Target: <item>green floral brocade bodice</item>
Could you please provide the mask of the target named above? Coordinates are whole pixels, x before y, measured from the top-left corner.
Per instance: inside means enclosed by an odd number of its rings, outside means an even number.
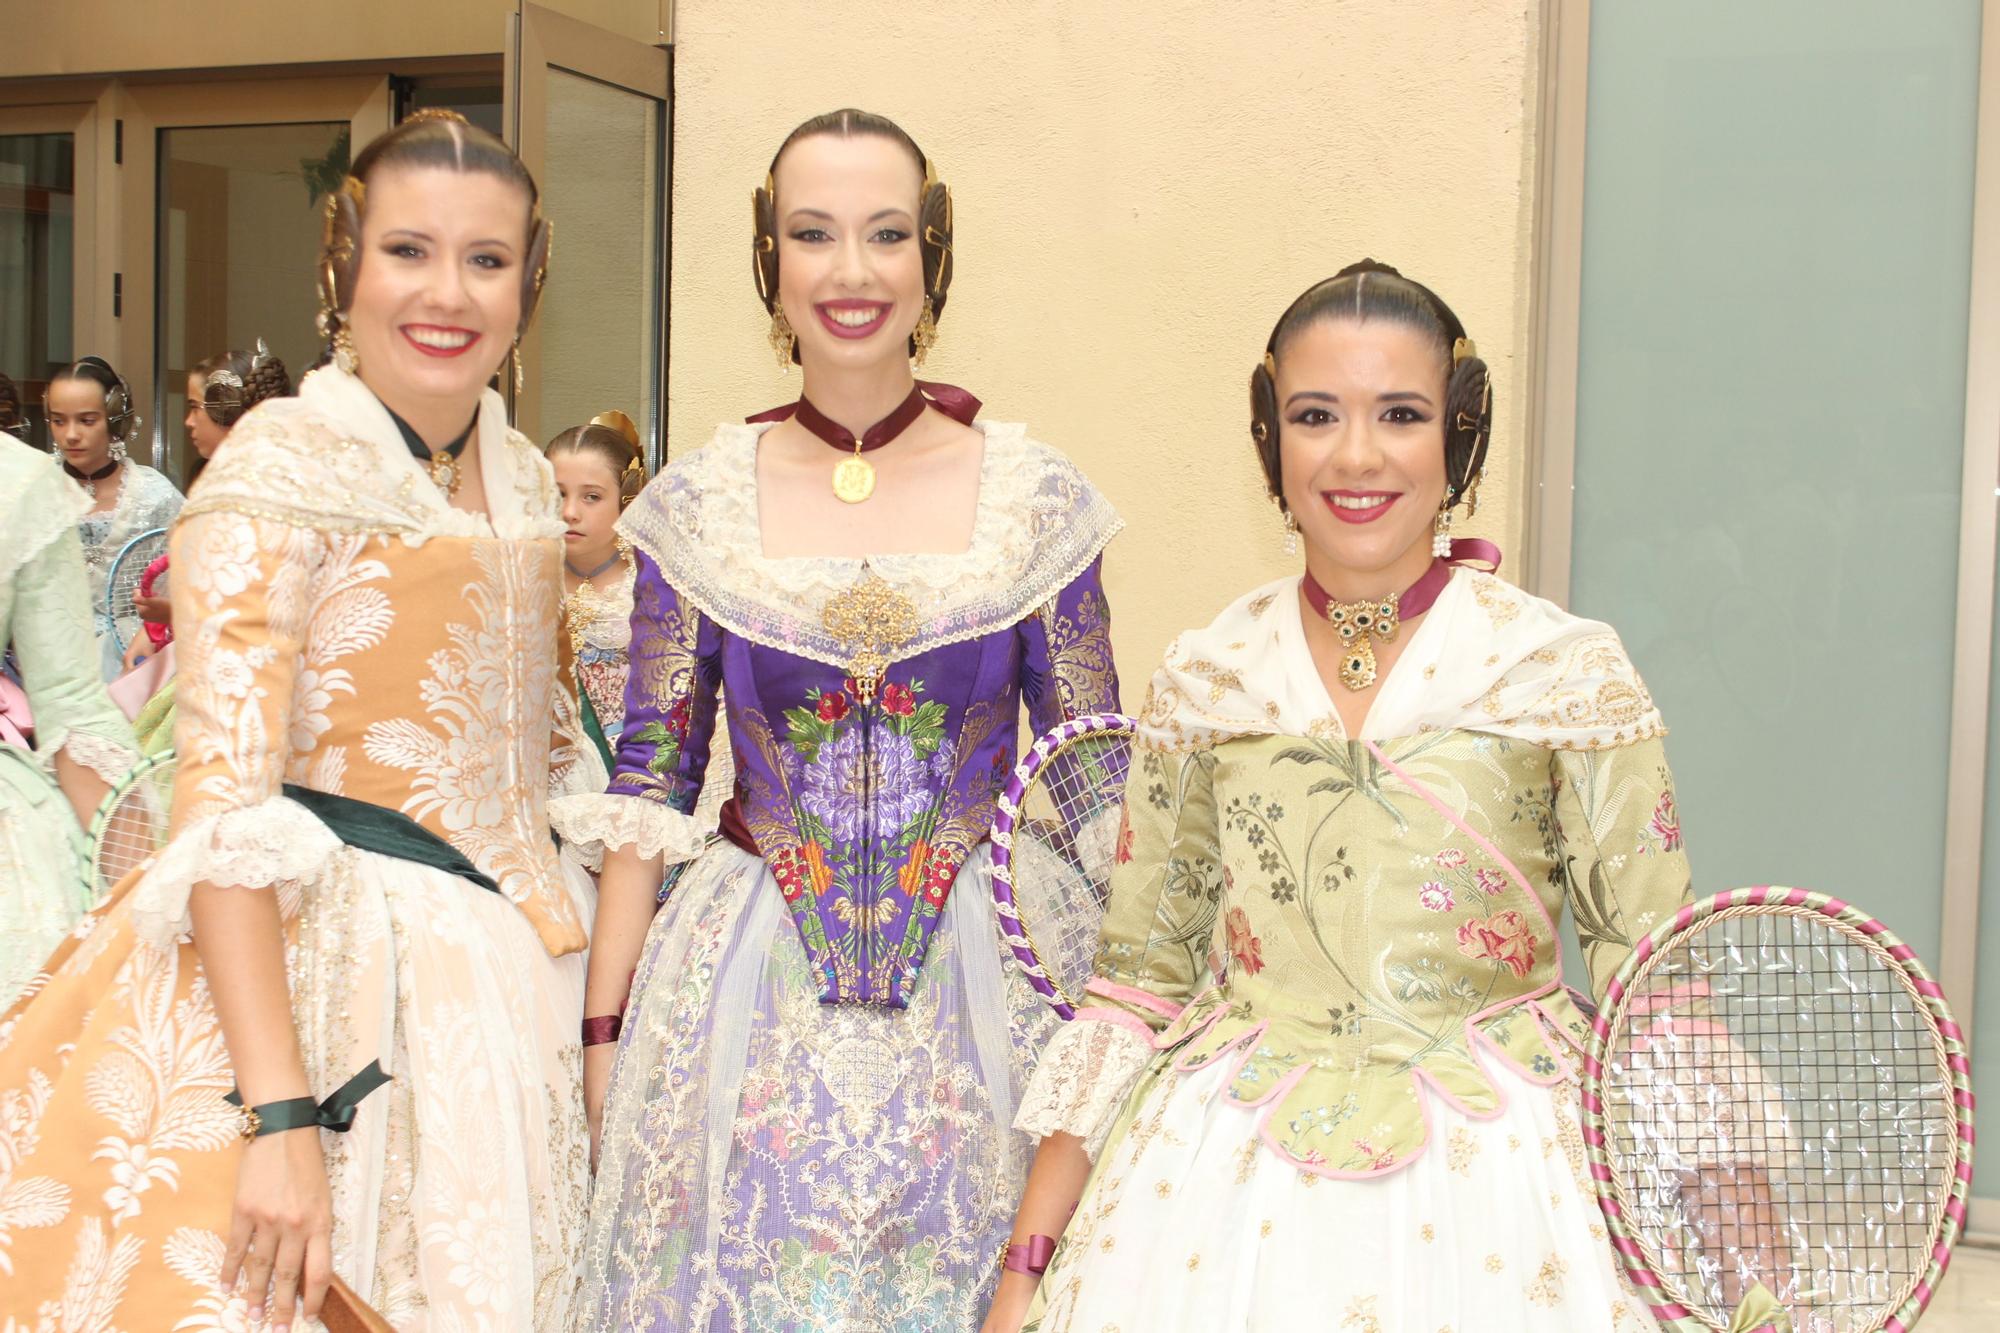
[[[1498,1113],[1502,1099],[1487,1071],[1500,1059],[1543,1085],[1570,1075],[1589,1030],[1564,984],[1599,992],[1639,938],[1689,898],[1690,878],[1662,743],[1654,736],[1607,748],[1566,750],[1473,730],[1440,730],[1379,742],[1279,735],[1240,736],[1185,750],[1144,749],[1135,770],[1091,1002],[1159,1030],[1154,1043],[1182,1070],[1231,1061],[1230,1097],[1263,1108],[1265,1143],[1320,1175],[1367,1175],[1397,1169],[1426,1146],[1426,1099],[1441,1096],[1475,1117]],[[1570,915],[1590,977],[1563,977],[1560,928]]]

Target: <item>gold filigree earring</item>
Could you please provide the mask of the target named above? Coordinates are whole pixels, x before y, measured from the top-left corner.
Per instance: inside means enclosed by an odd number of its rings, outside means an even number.
[[[1284,536],[1284,553],[1288,556],[1297,556],[1299,549],[1299,527],[1296,517],[1287,510],[1283,515]]]
[[[781,303],[773,302],[768,341],[777,359],[781,372],[789,373],[793,364],[793,355],[796,342],[796,335],[786,316]]]
[[[359,375],[360,361],[352,340],[350,331],[345,321],[341,320],[335,324],[333,336],[334,360],[337,367],[342,371],[351,375]]]
[[[518,336],[513,345],[510,353],[513,365],[513,378],[515,391],[517,399],[524,393],[524,370],[521,353],[519,337]]]
[[[914,367],[921,368],[927,356],[937,341],[937,329],[934,309],[930,295],[925,296],[919,319],[912,333]]]

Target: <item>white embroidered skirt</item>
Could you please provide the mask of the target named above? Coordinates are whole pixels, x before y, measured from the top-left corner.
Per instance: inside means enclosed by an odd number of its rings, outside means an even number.
[[[765,863],[727,843],[714,843],[687,869],[653,923],[640,964],[608,1098],[585,1258],[586,1288],[574,1328],[716,1333],[944,1333],[976,1329],[983,1318],[1034,1144],[1010,1127],[1016,1102],[1057,1018],[1003,959],[993,921],[989,861],[983,848],[961,870],[929,946],[909,1008],[824,1004],[792,918]]]
[[[375,1060],[394,1077],[362,1099],[350,1133],[320,1132],[332,1190],[334,1268],[398,1329],[426,1333],[481,1329],[560,1333],[571,1319],[588,1184],[588,1141],[581,1104],[579,1038],[585,954],[552,958],[517,906],[440,870],[343,847],[312,890],[270,889],[301,908],[291,917],[287,964],[301,1051],[315,1094],[323,1097]],[[135,936],[133,877],[70,938],[35,997],[0,1020],[0,1194],[11,1183],[38,1207],[0,1211],[0,1303],[10,1316],[42,1311],[45,1327],[254,1333],[243,1303],[216,1290],[237,1180],[240,1115],[221,1099],[235,1080],[193,944],[161,949]],[[568,884],[587,923],[587,880]]]
[[[1322,1329],[1366,1333],[1652,1333],[1658,1325],[1624,1284],[1587,1180],[1574,1083],[1541,1088],[1496,1063],[1493,1076],[1507,1102],[1498,1117],[1478,1122],[1434,1099],[1429,1147],[1401,1170],[1369,1180],[1341,1180],[1302,1173],[1262,1145],[1255,1131],[1260,1111],[1225,1097],[1228,1064],[1142,1082],[1133,1121],[1111,1139],[1041,1288],[1038,1333],[1173,1333]]]

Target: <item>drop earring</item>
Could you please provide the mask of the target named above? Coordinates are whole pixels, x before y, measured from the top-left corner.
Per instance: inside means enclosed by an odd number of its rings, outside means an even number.
[[[1287,510],[1284,514],[1284,553],[1288,556],[1297,556],[1299,549],[1299,526],[1295,516]]]
[[[780,303],[773,303],[768,341],[776,357],[781,372],[789,373],[792,367],[796,336]]]
[[[354,347],[349,329],[344,320],[336,325],[333,336],[334,362],[341,371],[351,375],[358,375],[360,364],[358,355]]]
[[[1440,509],[1434,521],[1433,555],[1437,558],[1449,558],[1452,550],[1452,538],[1451,534],[1453,522],[1450,497]]]
[[[913,360],[915,368],[921,368],[938,338],[932,299],[926,294],[921,310],[919,319],[912,333]]]
[[[524,371],[518,337],[512,347],[511,356],[513,364],[513,376],[516,399],[524,393]]]
[[[126,441],[121,437],[114,436],[111,441],[109,455],[112,462],[119,464],[125,463],[129,457],[129,451]]]

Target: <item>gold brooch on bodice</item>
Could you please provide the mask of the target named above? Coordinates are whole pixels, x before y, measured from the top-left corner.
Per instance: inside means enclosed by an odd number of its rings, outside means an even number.
[[[870,703],[890,661],[889,653],[914,638],[920,624],[914,603],[872,571],[866,571],[855,584],[829,601],[822,613],[822,626],[850,652],[849,669],[862,705]]]

